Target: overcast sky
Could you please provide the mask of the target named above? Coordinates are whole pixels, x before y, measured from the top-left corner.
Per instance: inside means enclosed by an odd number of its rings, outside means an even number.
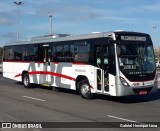
[[[61,33],[77,35],[78,34],[87,34],[93,32],[104,32],[116,30],[136,31],[141,32],[148,33],[152,36],[152,40],[157,43],[155,44],[160,47],[160,0],[21,0],[24,4],[20,6],[20,14],[19,12],[20,20],[20,40],[27,40],[34,36],[41,36],[49,34],[49,19],[48,14],[51,12],[53,15],[53,33]],[[14,0],[0,0],[0,46],[2,46],[6,43],[13,41],[16,41],[17,37],[16,38],[17,26],[17,21],[18,7],[14,4]],[[156,25],[157,29],[154,31],[152,27]]]

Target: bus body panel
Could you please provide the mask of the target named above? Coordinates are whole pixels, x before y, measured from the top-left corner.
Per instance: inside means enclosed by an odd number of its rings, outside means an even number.
[[[116,92],[117,90],[117,96],[122,96],[137,95],[142,95],[150,93],[153,93],[157,91],[157,81],[156,76],[153,80],[147,81],[138,81],[132,82],[127,79],[123,74],[123,73],[120,72],[120,77],[121,75],[124,79],[125,77],[125,79],[129,85],[130,86],[125,86],[121,83],[120,79],[118,80],[117,80],[116,84],[117,88]]]
[[[90,85],[90,89],[92,93],[102,94],[107,95],[116,96],[137,95],[141,95],[151,93],[157,91],[157,76],[156,71],[150,71],[149,74],[146,70],[142,70],[144,61],[142,61],[140,57],[130,55],[128,56],[123,54],[119,55],[118,52],[118,48],[121,49],[128,48],[137,44],[139,49],[138,51],[140,56],[143,57],[144,51],[144,47],[148,49],[151,52],[153,52],[152,46],[152,42],[150,40],[149,35],[141,33],[127,32],[110,32],[106,33],[103,33],[91,35],[78,36],[74,37],[64,37],[62,38],[38,40],[22,42],[4,46],[3,76],[17,81],[21,81],[25,72],[29,74],[30,83],[38,84],[42,84],[76,90],[77,83],[79,78],[87,79]],[[130,68],[136,66],[132,63],[137,59],[140,61],[138,66],[140,66],[135,68],[141,70],[142,78],[135,73],[140,72]],[[121,58],[125,59],[126,64],[130,60],[130,63],[125,65],[121,63]],[[144,43],[145,40],[150,42],[150,46],[147,47]],[[134,74],[139,77],[134,79],[130,77]],[[151,79],[144,77],[148,73]],[[26,48],[25,52],[21,53],[22,49]],[[150,63],[154,64],[154,60],[151,59]],[[127,42],[131,42],[129,46],[127,46]],[[59,58],[54,60],[53,57]],[[79,62],[75,60],[79,58]],[[14,52],[15,49],[18,52]],[[153,54],[151,58],[154,58]]]

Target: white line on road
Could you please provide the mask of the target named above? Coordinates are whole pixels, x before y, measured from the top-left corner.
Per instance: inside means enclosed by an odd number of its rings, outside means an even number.
[[[130,122],[139,123],[136,121],[131,120],[118,117],[110,115],[106,115],[109,117],[121,120]]]
[[[23,96],[24,98],[35,99],[33,100],[43,101],[47,101],[45,100],[36,98],[27,96]]]
[[[149,124],[142,123],[135,121],[131,120],[118,117],[110,115],[106,115],[109,117],[121,120],[125,121],[132,122],[139,124],[147,125]],[[160,131],[160,127],[157,126],[157,127]],[[156,125],[156,124],[155,123],[155,125]]]

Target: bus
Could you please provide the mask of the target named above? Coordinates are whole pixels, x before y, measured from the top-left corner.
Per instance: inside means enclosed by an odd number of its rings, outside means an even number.
[[[157,77],[155,57],[154,53],[153,44],[150,35],[148,34],[136,32],[118,31],[108,32],[94,33],[83,35],[75,35],[77,36],[70,35],[61,37],[45,36],[47,37],[34,38],[28,41],[24,41],[15,43],[9,43],[4,46],[3,63],[3,76],[23,83],[24,87],[29,88],[33,84],[37,84],[46,85],[57,88],[57,87],[74,90],[78,91],[82,97],[88,99],[92,98],[94,94],[100,94],[114,96],[145,95],[146,94],[153,93],[157,91]]]

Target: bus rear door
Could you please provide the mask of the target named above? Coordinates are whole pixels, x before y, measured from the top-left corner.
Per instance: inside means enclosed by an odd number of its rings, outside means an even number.
[[[50,85],[51,84],[51,80],[50,69],[51,71],[50,63],[51,57],[50,59],[51,55],[51,47],[50,49],[49,45],[43,45],[42,50],[42,56],[43,60],[42,58],[43,63],[41,67],[41,71],[43,72],[41,76],[40,83],[41,84],[45,84]]]

